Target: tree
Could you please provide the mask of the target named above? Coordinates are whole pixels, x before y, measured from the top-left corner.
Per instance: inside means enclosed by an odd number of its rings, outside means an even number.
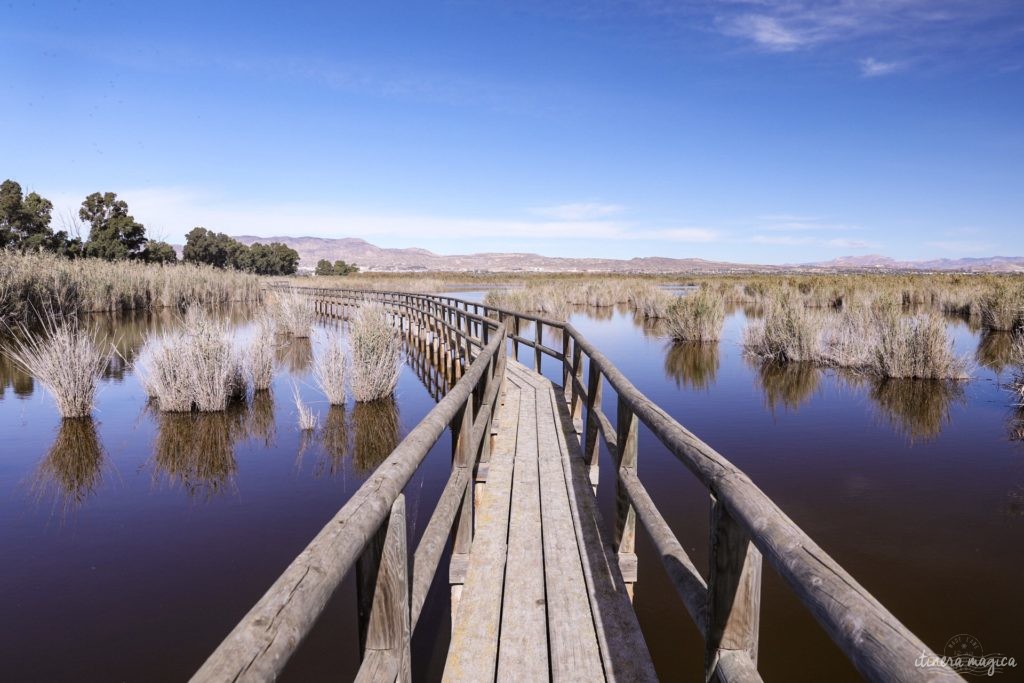
[[[20,184],[9,179],[0,184],[0,248],[13,248],[23,252],[45,250],[53,250],[61,241],[54,242],[54,235],[50,226],[53,207],[51,202],[34,192],[24,196]]]
[[[262,244],[258,243],[248,246],[223,233],[215,233],[202,227],[196,227],[186,235],[186,242],[183,252],[183,259],[188,262],[204,263],[220,268],[231,268],[253,272],[262,275],[287,275],[296,273],[300,255],[296,251],[281,243]]]
[[[339,260],[335,262],[333,269],[335,275],[344,276],[354,273],[358,273],[360,269],[354,264],[348,264],[343,260]]]
[[[334,268],[328,259],[320,259],[317,264],[315,270],[315,275],[320,276],[328,276],[334,274]]]
[[[116,193],[108,192],[101,194],[97,192],[89,195],[83,202],[79,214],[81,220],[90,224],[90,232],[88,241],[85,246],[86,254],[108,260],[118,260],[140,257],[146,243],[145,227],[134,219],[128,212],[127,202],[117,199]]]
[[[170,263],[172,264],[177,262],[177,255],[172,245],[163,241],[154,241],[150,240],[147,244],[142,253],[142,257],[146,262],[163,264]]]
[[[218,268],[234,267],[234,262],[237,258],[237,246],[244,246],[223,233],[215,233],[203,227],[196,227],[186,235],[186,241],[183,251],[183,260],[187,262],[208,264]]]

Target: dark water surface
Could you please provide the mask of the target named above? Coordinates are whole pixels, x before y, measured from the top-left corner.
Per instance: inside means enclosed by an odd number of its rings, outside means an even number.
[[[223,415],[186,416],[155,413],[127,363],[114,363],[101,385],[94,420],[62,423],[52,402],[32,380],[0,360],[0,678],[4,680],[170,681],[187,678],[434,401],[410,367],[403,368],[395,403],[329,410],[308,372],[317,339],[282,347],[273,391]],[[598,309],[574,314],[573,321],[643,392],[747,473],[796,522],[913,631],[939,653],[950,636],[969,632],[987,650],[1024,659],[1024,588],[1024,443],[1013,438],[1021,425],[999,380],[1007,379],[1005,337],[983,337],[960,323],[949,323],[959,350],[978,359],[973,381],[957,385],[905,382],[882,384],[813,369],[765,370],[745,360],[739,346],[745,314],[732,313],[719,346],[674,346],[624,310]],[[767,680],[856,680],[855,671],[766,564],[759,667]],[[636,606],[660,676],[665,680],[700,680],[703,646],[641,531]],[[709,496],[683,466],[641,427],[639,473],[697,567],[707,567]],[[349,577],[290,666],[286,680],[348,680],[358,667],[354,582]],[[414,669],[421,680],[438,680],[450,629],[444,559],[414,639]],[[432,451],[406,491],[414,544],[421,534],[451,467],[447,435]],[[175,324],[172,315],[153,314],[106,321],[129,359],[148,331]],[[291,393],[292,381],[320,415],[320,429],[312,436],[300,434]],[[599,496],[607,522],[613,519],[612,465],[603,458]],[[546,362],[544,374],[560,380],[560,367]],[[606,388],[606,410],[614,416],[614,392]]]

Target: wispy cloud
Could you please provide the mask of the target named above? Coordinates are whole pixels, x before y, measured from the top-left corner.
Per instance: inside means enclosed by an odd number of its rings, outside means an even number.
[[[955,254],[973,254],[989,252],[993,250],[993,245],[989,243],[985,242],[962,240],[943,240],[941,241],[932,241],[925,243],[929,246],[948,252]]]
[[[872,57],[868,57],[860,61],[860,65],[861,75],[867,78],[871,78],[888,75],[903,69],[907,63],[900,61],[891,61],[887,62],[878,60]]]
[[[574,221],[604,218],[623,212],[625,207],[617,204],[585,202],[581,203],[569,203],[551,206],[529,208],[530,213],[540,216],[559,220]]]

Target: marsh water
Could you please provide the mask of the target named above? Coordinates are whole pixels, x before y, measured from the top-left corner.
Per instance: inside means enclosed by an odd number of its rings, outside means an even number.
[[[61,422],[51,401],[33,379],[0,360],[0,678],[15,681],[173,681],[187,678],[393,447],[435,404],[413,361],[403,367],[395,401],[330,409],[313,384],[309,366],[320,340],[282,342],[273,390],[221,415],[164,415],[150,408],[130,362],[147,334],[178,322],[165,312],[96,319],[122,350],[102,379],[93,420]],[[1024,588],[1024,424],[1002,383],[1009,378],[1007,339],[948,321],[958,351],[977,360],[972,381],[956,384],[904,381],[883,383],[815,368],[764,368],[745,359],[738,341],[750,310],[730,312],[720,345],[673,345],[625,308],[578,310],[571,320],[648,396],[748,474],[784,511],[913,631],[939,653],[952,636],[971,633],[989,651],[1024,659]],[[856,680],[858,675],[766,564],[759,661],[765,680]],[[700,680],[703,646],[641,531],[635,606],[662,680]],[[708,566],[708,494],[681,464],[642,428],[638,472],[698,568]],[[349,680],[359,666],[354,584],[349,577],[288,667],[286,680]],[[446,573],[441,569],[412,642],[417,680],[437,680],[443,667],[449,627]],[[451,453],[446,434],[406,488],[412,544],[417,541],[449,472]],[[321,417],[317,431],[300,433],[292,394],[293,383]],[[598,494],[606,521],[614,517],[613,469],[604,456]],[[246,311],[231,312],[241,338],[249,333]],[[544,374],[560,380],[560,367],[549,361]],[[606,391],[607,410],[613,415],[614,392]]]

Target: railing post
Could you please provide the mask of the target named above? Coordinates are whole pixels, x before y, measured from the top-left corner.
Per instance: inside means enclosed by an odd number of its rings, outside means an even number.
[[[570,413],[574,429],[578,438],[581,434],[582,430],[582,401],[577,386],[582,386],[583,377],[582,354],[582,350],[578,343],[573,342],[572,349],[572,361],[571,368],[572,376],[569,381],[572,387],[572,391],[570,395]]]
[[[635,552],[635,526],[636,518],[635,511],[617,473],[616,478],[616,493],[617,509],[615,535],[615,546],[617,550],[620,570],[624,579],[629,597],[633,600],[637,569],[637,560]],[[618,471],[636,469],[638,452],[638,419],[623,397],[619,395],[617,403],[617,431]]]
[[[534,358],[534,371],[541,374],[542,362],[542,354],[541,350],[542,340],[542,324],[539,320],[535,320],[535,335]]]
[[[400,494],[392,504],[390,516],[370,540],[357,563],[357,580],[360,646],[361,659],[365,659],[370,651],[386,651],[389,657],[397,659],[397,681],[411,681],[410,618],[410,585],[408,571],[408,561],[405,496]]]
[[[718,680],[717,669],[720,656],[728,651],[744,651],[756,666],[758,650],[761,591],[762,556],[742,528],[731,516],[725,506],[712,495],[710,534],[710,567],[707,598],[708,630],[705,640],[705,681]]]
[[[464,493],[462,503],[454,524],[455,532],[449,570],[449,579],[451,586],[451,620],[454,628],[463,586],[473,534],[474,518],[474,488],[472,484],[475,455],[472,442],[473,421],[474,421],[472,392],[451,425],[453,456],[453,467],[466,468],[468,484]]]
[[[595,410],[601,410],[603,387],[603,379],[598,366],[591,357],[589,361],[589,371],[587,391],[587,420],[584,447],[584,456],[589,468],[590,480],[596,496],[599,477],[599,466],[600,444],[599,436],[600,426]]]

